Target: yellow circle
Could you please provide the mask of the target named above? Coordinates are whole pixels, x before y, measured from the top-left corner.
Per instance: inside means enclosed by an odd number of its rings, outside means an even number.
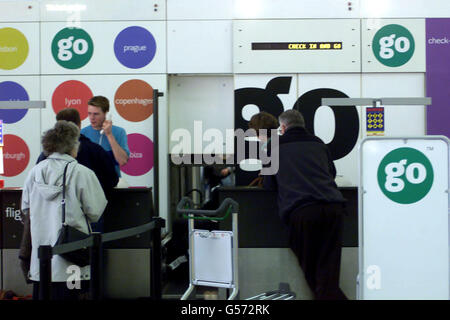
[[[16,29],[7,27],[9,28],[0,28],[0,69],[11,70],[16,68],[23,64],[27,57],[29,52],[29,47],[28,42],[26,38],[23,33]]]

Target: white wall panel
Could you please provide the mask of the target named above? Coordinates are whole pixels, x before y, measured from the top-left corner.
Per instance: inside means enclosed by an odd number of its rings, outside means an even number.
[[[325,20],[236,20],[233,24],[233,69],[235,73],[290,73],[295,72],[299,73],[308,72],[360,72],[360,21],[357,19]],[[289,49],[289,43],[304,43],[307,42],[341,42],[341,49],[320,50],[318,44],[316,49],[301,50],[297,49]],[[286,48],[282,50],[252,50],[253,43],[283,43]]]
[[[45,0],[41,2],[41,17],[42,21],[66,21],[70,23],[75,23],[78,21],[99,21],[110,20],[114,21],[121,20],[132,20],[136,21],[143,20],[165,20],[165,0],[152,0],[148,1],[136,0],[97,0],[93,1],[85,0]]]
[[[143,80],[155,89],[158,89],[164,92],[166,89],[166,75],[114,75],[108,76],[108,81],[104,81],[104,77],[99,75],[93,76],[85,76],[77,76],[76,80],[81,82],[88,86],[94,95],[105,95],[110,101],[110,111],[112,115],[113,124],[124,128],[128,134],[135,133],[139,133],[153,139],[153,132],[152,115],[147,120],[138,122],[132,122],[125,119],[117,112],[114,101],[115,94],[120,86],[125,82],[132,79],[136,79]],[[52,98],[56,88],[61,84],[69,80],[75,80],[73,76],[42,76],[42,99],[46,101],[48,107],[42,113],[42,131],[46,130],[54,125],[55,121],[55,113],[52,103]],[[150,172],[145,175],[137,177],[127,177],[126,180],[131,185],[146,186],[151,185],[153,180],[149,176]],[[82,120],[82,128],[90,125],[89,119],[85,116]],[[160,100],[162,110],[165,108],[165,99]],[[163,134],[161,138],[163,142],[167,135]],[[79,107],[87,109],[87,105]],[[68,105],[63,106],[68,108]]]
[[[315,0],[280,0],[276,1],[272,0],[234,0],[234,19],[282,19],[305,18],[353,18],[358,17],[359,11],[359,4],[360,0],[354,0],[350,1],[344,0],[323,0],[319,1]]]
[[[0,21],[5,22],[12,22],[14,21],[18,22],[22,22],[39,21],[40,17],[39,6],[40,1],[0,1]]]
[[[425,19],[363,19],[361,23],[361,35],[362,41],[361,45],[362,51],[362,72],[425,72],[426,67],[425,48]],[[393,33],[395,44],[387,48],[395,51],[392,58],[378,60],[374,53],[373,47],[375,44],[374,38],[379,30],[388,25],[399,25],[403,28],[407,29],[414,39],[414,52],[407,62],[398,66],[390,66],[390,61],[396,59],[401,54],[394,50],[397,42],[404,35]],[[380,60],[384,62],[382,64]]]
[[[167,20],[208,20],[233,19],[233,0],[167,0]]]
[[[298,93],[299,97],[311,90],[323,88],[328,88],[338,90],[344,93],[351,98],[358,98],[360,95],[360,76],[357,74],[334,74],[326,75],[300,74],[298,77]],[[349,154],[342,158],[335,161],[335,165],[337,170],[337,174],[336,181],[339,186],[358,186],[358,173],[357,168],[358,154],[357,146],[361,138],[361,134],[359,134],[357,143]],[[335,128],[333,124],[334,120],[333,111],[327,106],[323,106],[316,111],[314,122],[314,127],[316,135],[326,143],[330,143],[330,140],[335,134],[334,130]],[[359,117],[361,120],[361,108],[356,106]]]
[[[424,97],[425,91],[424,74],[420,73],[396,74],[362,74],[362,97],[376,98],[381,97]],[[384,111],[385,127],[385,136],[403,137],[404,136],[421,136],[426,134],[425,127],[425,106],[386,106]],[[365,136],[365,122],[363,128],[363,136]]]
[[[194,137],[194,121],[202,121],[203,131],[212,128],[220,130],[225,137],[226,129],[234,129],[234,99],[233,78],[230,76],[205,76],[201,77],[185,76],[171,76],[169,80],[169,140],[174,130],[179,129],[185,129],[189,131],[192,137]],[[172,147],[176,145],[178,141],[169,141],[169,153],[171,153]]]
[[[425,18],[446,17],[450,17],[450,1],[446,0],[435,0],[431,1],[423,0],[375,0],[377,1],[369,0],[360,0],[360,17],[365,18]]]
[[[168,51],[167,55],[168,63],[168,73],[232,73],[232,20],[224,20],[222,21],[168,21],[167,30]]]
[[[0,75],[16,75],[20,74],[22,75],[26,74],[29,75],[34,74],[36,75],[40,73],[39,63],[40,55],[39,30],[39,23],[0,23],[0,29],[6,28],[10,28],[15,29],[19,32],[25,37],[28,44],[28,54],[26,58],[21,65],[11,70],[7,70],[0,68]],[[4,64],[0,63],[0,66]]]
[[[35,164],[40,152],[40,109],[28,109],[25,115],[19,121],[12,123],[3,123],[3,135],[13,135],[18,137],[24,141],[29,151],[29,160],[24,171],[16,175],[8,177],[2,176],[5,181],[5,187],[22,187],[27,175],[29,171]],[[39,76],[6,77],[0,76],[0,82],[9,81],[15,82],[25,89],[30,100],[40,100],[39,83]],[[21,160],[16,157],[14,158],[15,154],[25,153],[21,146],[12,146],[15,151],[11,152],[13,160],[9,160],[16,166],[22,166],[22,163],[17,165],[13,163]],[[8,147],[8,139],[4,139],[4,145],[3,149],[4,153],[4,161],[8,161],[5,158]],[[7,165],[5,163],[5,171]],[[12,112],[16,111],[10,110]]]
[[[359,205],[359,234],[360,238],[359,257],[359,298],[366,300],[449,300],[449,220],[448,209],[449,167],[449,153],[448,140],[429,138],[427,139],[377,139],[364,141],[361,147],[361,176],[360,185],[363,191]],[[390,176],[386,168],[397,161],[405,161],[404,169],[414,161],[424,167],[424,179],[415,181],[414,186],[403,173],[396,181],[388,181]]]
[[[94,50],[91,58],[88,63],[81,67],[76,69],[68,69],[61,66],[57,63],[52,55],[52,42],[54,38],[62,29],[66,28],[65,23],[56,22],[42,23],[41,27],[42,67],[42,74],[87,74],[110,73],[166,73],[166,44],[165,33],[166,31],[165,22],[159,21],[140,21],[138,22],[108,22],[107,24],[98,22],[86,22],[82,24],[82,29],[89,34],[93,42]],[[129,68],[122,64],[116,57],[114,50],[114,44],[117,37],[124,29],[135,26],[142,27],[151,33],[156,43],[156,51],[152,60],[146,65],[140,68]],[[130,47],[137,43],[135,39],[129,38],[127,43]]]

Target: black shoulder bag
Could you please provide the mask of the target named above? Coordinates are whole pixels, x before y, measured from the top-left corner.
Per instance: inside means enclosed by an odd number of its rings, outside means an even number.
[[[65,196],[66,174],[67,169],[70,162],[65,166],[63,177],[63,185],[62,202],[61,200],[62,208],[62,226],[59,232],[57,242],[56,240],[55,246],[72,242],[82,240],[90,236],[90,227],[86,217],[86,221],[88,228],[89,234],[84,233],[71,226],[67,225],[65,222]],[[88,248],[83,248],[78,250],[62,254],[60,256],[78,266],[83,267],[89,265],[90,261],[89,252]]]

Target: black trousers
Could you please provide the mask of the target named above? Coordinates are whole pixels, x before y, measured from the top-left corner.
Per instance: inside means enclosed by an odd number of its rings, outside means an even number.
[[[347,298],[339,287],[339,280],[341,256],[342,234],[342,225],[344,210],[343,205],[339,203],[320,203],[296,209],[290,214],[289,229],[289,238],[290,246],[297,257],[308,284],[313,293],[316,300],[346,300]]]

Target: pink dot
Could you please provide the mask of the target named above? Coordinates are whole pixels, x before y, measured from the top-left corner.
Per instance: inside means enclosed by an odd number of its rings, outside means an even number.
[[[150,171],[153,167],[154,162],[153,155],[153,142],[149,138],[144,135],[136,133],[127,135],[128,142],[128,146],[130,151],[130,155],[127,164],[121,167],[121,171],[128,175],[133,176],[138,176],[143,175]]]

